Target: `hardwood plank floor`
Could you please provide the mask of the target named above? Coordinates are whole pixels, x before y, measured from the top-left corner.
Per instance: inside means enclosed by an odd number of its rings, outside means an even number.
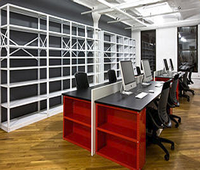
[[[103,170],[125,170],[125,168],[109,160],[97,155],[91,157],[88,151],[66,141],[62,140],[62,114],[57,115],[9,133],[0,130],[0,170],[47,170]],[[174,109],[174,114],[178,115],[182,117],[182,123],[178,129],[174,128],[163,130],[162,136],[172,140],[175,142],[175,150],[171,151],[169,146],[167,147],[170,153],[170,161],[164,161],[164,153],[158,146],[154,145],[147,147],[146,163],[143,170],[183,170],[181,169],[190,170],[200,170],[200,90],[195,90],[196,95],[191,97],[190,104],[184,99],[180,99],[181,107]]]

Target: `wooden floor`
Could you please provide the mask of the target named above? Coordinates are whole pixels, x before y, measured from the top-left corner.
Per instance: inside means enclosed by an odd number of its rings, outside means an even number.
[[[91,157],[89,152],[62,139],[62,114],[60,114],[10,133],[0,130],[0,170],[14,169],[19,170],[73,170],[123,170],[127,169],[98,155]],[[182,117],[182,123],[179,128],[165,129],[162,134],[162,136],[172,140],[175,142],[175,150],[171,152],[170,146],[166,146],[170,152],[170,161],[165,161],[163,151],[158,146],[152,145],[147,148],[146,163],[143,170],[200,170],[200,91],[195,90],[196,94],[193,98],[191,95],[191,100],[189,104],[185,99],[180,99],[181,107],[174,110],[174,113]]]

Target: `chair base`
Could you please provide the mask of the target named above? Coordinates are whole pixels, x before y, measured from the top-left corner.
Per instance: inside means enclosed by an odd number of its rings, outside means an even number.
[[[180,94],[179,97],[183,97],[187,99],[188,103],[190,100],[190,96],[189,96],[185,94]]]
[[[188,89],[186,91],[190,92],[194,95],[195,95],[194,90]]]
[[[175,122],[175,127],[178,128],[179,127],[179,123],[181,123],[181,117],[174,115],[169,115],[171,120],[174,122]],[[178,120],[178,121],[175,119],[176,117]]]
[[[174,150],[175,146],[174,148],[174,142],[170,140],[156,136],[157,135],[152,135],[151,137],[150,135],[148,141],[159,146],[165,153],[164,159],[167,161],[169,160],[170,156],[168,151],[162,143],[163,141],[163,143],[167,143],[171,144],[171,150]]]

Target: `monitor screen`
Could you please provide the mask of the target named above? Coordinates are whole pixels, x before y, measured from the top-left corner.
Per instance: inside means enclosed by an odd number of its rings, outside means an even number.
[[[174,68],[173,63],[171,58],[169,59],[170,61],[171,70],[174,71]]]
[[[165,68],[168,72],[169,70],[168,64],[166,59],[163,59],[165,67]]]
[[[135,81],[134,72],[133,68],[132,63],[131,61],[121,61],[121,67],[124,80],[125,85],[129,84]]]
[[[124,88],[124,90],[129,90],[135,87],[136,86],[136,82],[135,79],[133,66],[131,61],[120,61],[120,66],[122,77],[122,81]]]
[[[142,65],[144,73],[144,81],[147,82],[152,80],[153,79],[152,76],[149,62],[148,60],[142,60]]]

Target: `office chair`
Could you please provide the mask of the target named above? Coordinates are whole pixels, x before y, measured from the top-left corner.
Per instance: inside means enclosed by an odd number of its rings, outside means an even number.
[[[187,78],[188,72],[187,70],[183,76],[183,79],[179,79],[180,89],[180,97],[184,97],[187,98],[188,103],[190,101],[190,97],[186,94],[184,93],[187,92],[191,92],[194,96],[194,93],[195,95],[194,90],[191,90],[188,85],[187,82]]]
[[[175,126],[177,129],[179,125],[179,123],[181,123],[181,117],[175,115],[170,114],[170,108],[172,108],[179,107],[180,105],[176,97],[176,91],[178,83],[179,74],[176,74],[173,79],[171,88],[170,89],[168,100],[167,111],[169,115],[170,119],[176,123]],[[178,121],[176,120],[177,118],[178,120]]]
[[[147,109],[147,130],[147,138],[151,143],[156,144],[165,152],[165,156],[164,157],[166,161],[168,161],[170,156],[168,151],[162,143],[162,142],[171,144],[171,149],[174,150],[174,142],[170,140],[163,138],[159,137],[157,134],[157,130],[160,129],[164,129],[165,127],[170,128],[171,126],[171,120],[168,114],[167,113],[167,106],[169,91],[170,85],[170,81],[164,82],[160,98],[158,105],[158,108],[156,109],[149,107]],[[152,133],[149,133],[150,132]]]
[[[109,70],[108,73],[109,83],[113,83],[117,81],[117,79],[116,75],[115,70]]]
[[[75,75],[75,79],[77,90],[84,89],[88,88],[89,86],[87,75],[86,73],[82,72],[79,72],[75,73],[74,77]]]
[[[187,84],[194,84],[194,83],[191,78],[192,76],[192,74],[194,66],[190,68],[187,81]]]

